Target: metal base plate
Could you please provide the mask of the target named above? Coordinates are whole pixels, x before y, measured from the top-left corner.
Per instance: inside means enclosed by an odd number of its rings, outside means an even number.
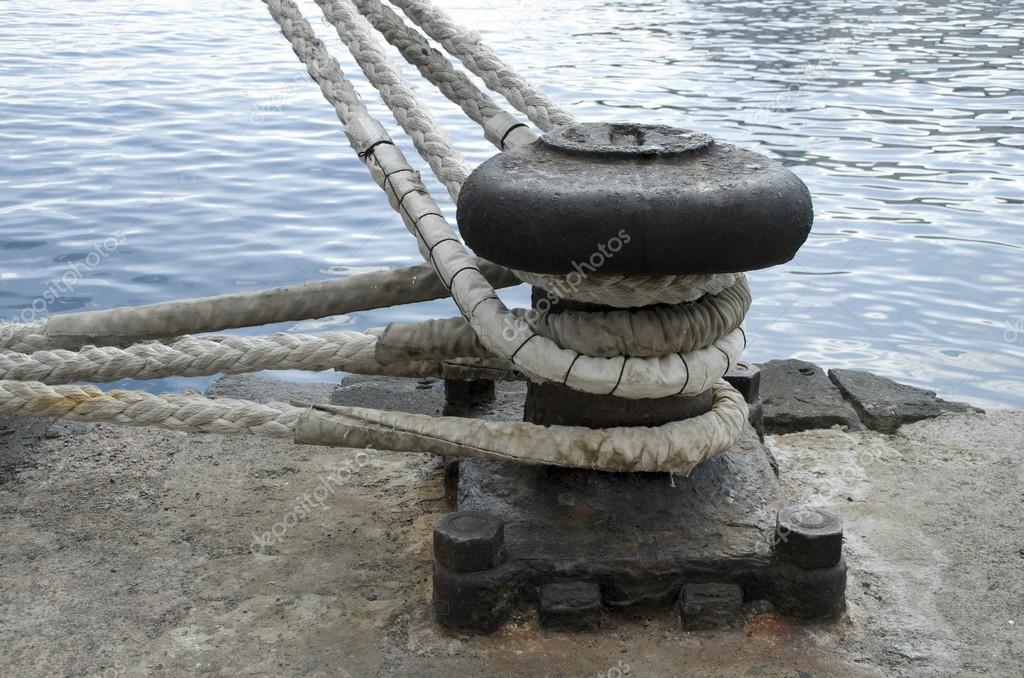
[[[666,474],[623,474],[470,460],[459,462],[456,509],[497,514],[504,522],[505,562],[485,572],[455,572],[435,562],[435,608],[438,621],[448,627],[477,632],[494,631],[514,607],[536,602],[544,620],[546,608],[560,603],[560,627],[570,626],[556,587],[572,583],[590,586],[579,590],[599,591],[600,606],[574,601],[579,628],[593,628],[595,611],[649,605],[685,605],[684,590],[705,584],[736,586],[744,601],[768,599],[782,612],[799,618],[832,617],[844,608],[845,564],[841,561],[831,567],[804,570],[779,555],[776,520],[785,502],[770,456],[751,428],[733,449],[698,466],[689,477],[672,477]]]

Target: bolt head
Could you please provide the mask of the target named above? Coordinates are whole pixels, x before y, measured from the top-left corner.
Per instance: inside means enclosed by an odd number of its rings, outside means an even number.
[[[800,505],[786,506],[779,512],[777,524],[775,547],[779,556],[805,569],[825,568],[834,566],[840,562],[842,555],[843,527],[841,519],[837,514],[818,507]]]
[[[491,513],[476,511],[457,511],[444,516],[434,530],[434,554],[437,561],[453,572],[472,572],[490,569],[500,564],[504,557],[504,525],[501,518]]]

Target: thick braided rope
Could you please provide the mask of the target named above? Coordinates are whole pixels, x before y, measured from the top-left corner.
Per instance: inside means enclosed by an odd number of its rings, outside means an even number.
[[[511,366],[483,356],[444,356],[461,362],[451,363],[435,360],[414,360],[397,356],[384,363],[375,358],[378,338],[375,334],[354,332],[333,332],[317,335],[280,333],[268,337],[216,336],[203,338],[187,336],[170,343],[151,342],[141,343],[125,348],[88,346],[78,351],[46,350],[27,354],[0,350],[0,379],[62,384],[76,381],[109,382],[125,379],[155,379],[174,375],[187,377],[247,373],[270,369],[291,369],[312,371],[335,370],[364,374],[415,377],[445,377],[457,372],[493,379],[516,379],[521,377]]]
[[[10,323],[0,324],[0,349],[24,353],[29,353],[40,350],[44,350],[53,347],[45,331],[46,322],[34,322],[32,323]]]
[[[389,61],[379,40],[367,20],[361,16],[349,0],[316,0],[328,21],[335,27],[342,42],[346,45],[368,80],[379,92],[381,97],[403,129],[409,134],[418,152],[428,163],[441,183],[446,187],[451,197],[455,200],[470,171],[453,147],[448,137],[425,108],[418,101],[412,89],[394,65]]]
[[[651,471],[687,473],[698,463],[731,447],[742,434],[748,410],[741,395],[722,381],[715,385],[713,410],[705,414],[659,427],[622,427],[603,429],[576,427],[544,427],[522,422],[492,422],[453,417],[437,417],[348,407],[300,406],[278,403],[260,404],[249,401],[207,398],[196,395],[157,395],[136,391],[102,391],[93,386],[51,386],[35,382],[0,381],[0,412],[22,415],[60,417],[69,420],[164,428],[177,431],[235,435],[254,435],[313,444],[504,459],[510,461],[591,468],[610,471]]]
[[[751,303],[751,295],[745,279],[741,278],[736,284],[717,295],[706,294],[696,301],[677,305],[660,305],[631,310],[542,312],[536,309],[513,309],[513,313],[534,331],[561,346],[587,356],[610,358],[623,355],[653,357],[676,353],[694,368],[702,359],[699,351],[740,328]],[[390,323],[379,336],[374,357],[382,363],[403,362],[491,355],[463,317],[427,320],[417,323]]]
[[[747,424],[748,408],[741,394],[723,380],[713,385],[713,407],[707,413],[655,427],[616,427],[597,429],[575,426],[542,426],[524,422],[506,422],[431,416],[348,407],[315,405],[302,413],[296,426],[296,443],[425,452],[454,457],[470,457],[624,472],[669,472],[687,474],[698,464],[732,447],[742,436]]]
[[[417,174],[383,128],[365,109],[344,120],[350,141],[380,187],[385,190],[392,207],[400,213],[409,231],[416,236],[421,251],[433,266],[484,346],[496,356],[511,361],[534,381],[561,383],[578,391],[619,396],[632,399],[694,394],[707,389],[739,359],[746,341],[741,332],[732,332],[713,343],[698,365],[692,367],[682,355],[676,354],[647,358],[620,356],[612,358],[594,358],[564,349],[527,327],[504,305],[452,229]],[[271,0],[268,4],[272,14],[281,6],[290,5],[296,17],[290,22],[279,21],[283,33],[302,20],[293,4],[284,0]],[[306,50],[296,49],[292,36],[287,36],[300,59],[306,58]],[[720,363],[714,368],[712,356]],[[310,45],[309,49],[323,48],[318,45]]]
[[[545,94],[520,76],[497,56],[492,49],[485,45],[478,34],[457,24],[430,0],[392,0],[412,21],[431,37],[436,40],[451,54],[457,58],[473,73],[481,78],[489,88],[502,94],[518,110],[524,113],[542,130],[548,131],[558,126],[570,124],[576,121],[571,114],[559,107]]]
[[[666,276],[650,276],[589,273],[584,275],[564,274],[543,274],[514,270],[514,274],[522,281],[550,292],[554,297],[621,308],[634,308],[657,304],[678,304],[694,301],[706,294],[716,295],[735,284],[744,275],[735,273],[704,275],[689,274]]]
[[[320,87],[326,100],[334,107],[339,118],[343,122],[349,118],[353,110],[360,110],[364,108],[351,84],[344,76],[337,61],[330,55],[292,0],[264,0],[272,16],[279,25],[283,34],[290,42],[295,53],[306,67],[310,76]]]
[[[0,381],[0,411],[21,415],[60,417],[76,421],[103,422],[135,426],[154,426],[181,431],[227,434],[250,434],[276,438],[291,438],[301,409],[290,405],[276,404],[265,405],[246,401],[223,399],[213,400],[193,395],[164,394],[159,396],[139,391],[103,391],[93,386],[51,386],[35,382]]]
[[[395,47],[409,63],[415,66],[423,77],[436,86],[450,100],[458,105],[470,119],[482,126],[487,119],[505,112],[487,94],[483,92],[461,71],[457,71],[444,55],[432,47],[426,38],[416,30],[404,22],[400,15],[377,0],[352,0],[357,8],[391,45]]]
[[[55,315],[42,322],[27,324],[0,324],[0,350],[30,353],[57,348],[75,350],[87,345],[112,346],[128,346],[141,341],[160,340],[229,329],[324,317],[448,297],[451,293],[442,283],[431,265],[421,264],[416,266],[360,274],[341,280],[329,280],[201,298],[163,302],[141,306]],[[496,288],[517,285],[521,282],[508,269],[480,260],[480,268]]]

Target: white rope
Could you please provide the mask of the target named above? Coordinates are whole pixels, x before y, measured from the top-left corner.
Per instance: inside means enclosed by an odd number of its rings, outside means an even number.
[[[502,94],[518,110],[524,113],[542,130],[548,131],[558,126],[570,124],[576,121],[571,114],[556,105],[548,96],[525,80],[499,58],[494,51],[484,44],[478,34],[457,24],[430,0],[390,0],[429,36],[436,40],[451,54],[456,57],[473,73],[481,78],[489,88]]]
[[[369,24],[358,12],[349,0],[316,0],[329,22],[334,25],[342,42],[346,45],[370,83],[379,91],[381,97],[403,129],[409,134],[417,151],[428,163],[441,183],[446,187],[452,198],[456,199],[469,170],[453,147],[448,137],[418,100],[411,88],[394,65],[389,61],[379,40]]]
[[[62,385],[50,386],[35,382],[0,381],[0,411],[20,415],[59,417],[76,421],[103,422],[135,426],[154,426],[181,431],[226,434],[249,434],[275,438],[291,438],[301,409],[289,405],[277,404],[264,405],[246,401],[223,399],[209,399],[194,395],[165,394],[159,396],[139,391],[103,391],[93,386]]]
[[[437,87],[449,99],[458,105],[470,119],[482,126],[489,141],[502,150],[509,144],[509,137],[515,134],[515,143],[521,145],[537,139],[520,122],[494,102],[492,98],[482,91],[462,72],[456,69],[442,53],[432,47],[427,39],[418,31],[405,23],[401,16],[377,0],[353,0],[354,5],[381,35],[400,52],[407,62],[415,66],[422,76]]]
[[[699,463],[734,446],[744,434],[748,412],[746,403],[737,391],[723,381],[714,385],[712,410],[704,414],[656,427],[616,427],[597,429],[575,426],[542,426],[524,422],[504,422],[448,417],[436,417],[349,407],[318,405],[303,413],[296,426],[296,443],[427,452],[454,457],[472,457],[622,472],[671,472],[686,475]]]
[[[687,340],[700,343],[718,334],[709,344],[691,352],[647,357],[595,357],[564,349],[526,324],[509,331],[519,318],[497,298],[493,287],[451,229],[420,180],[383,128],[370,115],[291,0],[264,0],[292,46],[345,125],[349,139],[406,224],[485,349],[510,362],[468,359],[458,364],[408,361],[385,365],[377,357],[380,331],[258,337],[182,337],[174,342],[137,344],[128,348],[87,346],[80,351],[34,350],[50,340],[49,324],[4,328],[3,344],[19,350],[0,350],[0,375],[29,381],[0,380],[0,411],[222,434],[252,434],[330,444],[360,444],[539,463],[615,470],[688,472],[697,463],[732,446],[743,433],[747,412],[741,395],[719,379],[740,357],[747,339],[741,327],[726,331],[743,316],[694,312],[686,329],[699,328]],[[340,369],[376,373],[419,369],[446,374],[447,366],[465,375],[489,369],[512,376],[517,365],[535,381],[559,381],[577,390],[635,399],[701,392],[714,386],[714,408],[703,415],[661,426],[596,429],[430,417],[355,408],[327,408],[329,415],[293,406],[130,391],[103,392],[92,386],[50,386],[38,381],[101,380],[256,371],[264,369]],[[435,138],[439,132],[377,46],[365,22],[348,0],[317,0],[400,121],[418,132],[417,147],[444,170],[458,157]],[[454,353],[477,352],[476,343],[446,337]],[[447,184],[454,197],[458,182]]]
[[[453,417],[440,417],[342,407],[258,403],[229,399],[210,399],[195,395],[157,395],[136,391],[102,391],[93,386],[50,386],[36,382],[0,381],[0,412],[33,416],[51,416],[78,421],[164,428],[177,431],[292,439],[296,443],[397,450],[407,452],[504,459],[510,461],[582,467],[610,471],[655,471],[687,474],[699,462],[730,448],[743,434],[748,409],[741,395],[723,382],[715,385],[713,410],[703,415],[657,427],[621,427],[601,429],[578,427],[545,427],[522,422],[493,422]]]
[[[78,351],[60,349],[39,351],[29,354],[0,350],[0,379],[7,379],[59,384],[75,381],[110,382],[122,379],[156,379],[174,375],[187,377],[255,372],[270,369],[291,369],[313,371],[334,370],[364,374],[417,377],[445,377],[453,370],[477,374],[477,378],[516,379],[520,377],[510,365],[482,356],[446,356],[441,360],[420,361],[398,356],[392,350],[390,362],[382,363],[375,357],[380,330],[364,332],[330,332],[319,335],[280,333],[265,337],[234,336],[182,337],[171,343],[147,342],[124,348],[87,346]],[[446,364],[446,359],[461,360],[456,365]]]
[[[351,114],[344,121],[350,142],[370,169],[375,180],[385,191],[393,208],[400,213],[407,227],[417,238],[421,252],[425,253],[484,346],[496,356],[511,361],[533,381],[562,383],[576,390],[635,399],[700,393],[719,379],[741,355],[745,339],[739,331],[717,340],[709,349],[724,360],[702,360],[696,371],[678,354],[648,358],[642,357],[593,358],[563,348],[524,325],[500,300],[442,214],[439,207],[382,126],[363,109],[357,113],[350,107]],[[303,31],[297,36],[286,33],[304,21],[293,3],[283,0],[267,0],[273,15],[279,8],[291,12],[289,21],[278,21],[300,59],[314,58],[317,63],[327,63],[327,59],[312,53],[323,49],[322,45],[302,40]],[[315,79],[319,69],[309,68]],[[334,70],[338,70],[337,62],[330,61]],[[331,81],[342,76],[331,73]],[[330,91],[321,85],[326,97]]]
[[[0,349],[9,350],[24,353],[29,353],[39,350],[43,350],[53,347],[45,331],[46,323],[41,321],[30,323],[8,323],[0,324]]]
[[[437,277],[433,267],[423,264],[417,266],[362,274],[342,280],[321,281],[284,287],[107,310],[55,315],[42,322],[31,324],[0,324],[0,349],[29,353],[57,348],[74,350],[87,345],[110,346],[129,346],[143,340],[176,338],[180,336],[289,321],[312,319],[448,297],[450,292]],[[479,259],[481,269],[495,287],[510,287],[521,283],[508,269]]]
[[[549,313],[513,308],[513,313],[536,332],[552,340],[560,346],[591,357],[642,356],[660,356],[680,352],[691,367],[698,359],[692,352],[708,347],[717,340],[741,327],[752,299],[745,279],[741,277],[736,284],[717,295],[707,294],[697,301],[675,305],[661,305],[627,311],[564,311]],[[379,336],[375,356],[382,363],[402,362],[491,355],[463,317],[427,320],[417,323],[390,323]]]

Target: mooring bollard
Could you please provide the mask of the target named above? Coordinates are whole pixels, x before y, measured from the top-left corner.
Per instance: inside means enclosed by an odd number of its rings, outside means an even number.
[[[725,380],[747,401],[752,425],[733,448],[698,465],[688,477],[672,479],[657,473],[613,473],[468,460],[460,463],[458,510],[441,521],[440,530],[467,509],[487,512],[516,527],[506,534],[503,564],[462,574],[445,546],[435,563],[435,600],[456,591],[495,591],[493,600],[461,600],[458,614],[437,615],[442,625],[494,629],[496,610],[508,609],[510,589],[537,603],[540,624],[552,628],[589,628],[599,623],[602,606],[624,607],[664,597],[668,590],[688,631],[730,622],[747,599],[769,599],[784,613],[803,618],[833,614],[843,608],[845,585],[841,524],[824,513],[774,510],[782,493],[769,455],[760,441],[759,370],[723,350],[715,341],[737,331],[746,340],[742,322],[751,300],[743,273],[790,261],[807,237],[813,217],[809,191],[797,177],[777,163],[694,131],[639,124],[582,123],[559,128],[527,146],[498,154],[479,166],[464,183],[457,206],[462,237],[479,256],[510,268],[533,287],[532,309],[510,333],[528,343],[531,333],[581,327],[571,338],[579,354],[619,361],[625,374],[628,355],[683,360],[687,382],[676,396],[636,399],[574,390],[569,382],[529,382],[523,419],[536,424],[591,427],[656,427],[707,415],[714,406],[713,387]],[[783,527],[791,531],[789,543],[774,542]]]
[[[534,285],[533,308],[539,314],[573,311],[597,313],[642,307],[656,303],[656,292],[634,304],[619,298],[619,290],[591,291],[593,279],[735,273],[767,267],[790,260],[807,237],[813,217],[808,189],[794,174],[763,156],[715,141],[700,132],[646,124],[583,123],[556,129],[522,151],[501,153],[479,166],[464,185],[458,204],[458,219],[465,241],[479,256],[528,274]],[[614,396],[591,396],[557,384],[529,385],[525,419],[540,424],[577,424],[595,427],[661,424],[702,414],[711,408],[710,390],[695,396],[678,396],[632,401]],[[581,289],[590,297],[607,297],[607,303],[580,303]]]

